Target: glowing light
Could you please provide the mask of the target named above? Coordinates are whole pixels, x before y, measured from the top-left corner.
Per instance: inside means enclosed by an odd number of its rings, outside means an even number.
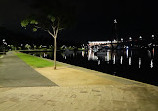
[[[109,64],[109,58],[110,60],[109,55],[109,50],[107,53],[107,60]]]
[[[154,55],[154,47],[152,51],[153,53],[153,57]]]
[[[129,65],[131,65],[131,57],[129,57]]]
[[[123,56],[121,56],[120,62],[122,65],[123,57]]]
[[[139,69],[141,65],[141,58],[139,58]]]
[[[83,58],[85,53],[83,50],[82,53]]]
[[[153,68],[153,59],[151,59],[150,67]]]
[[[127,48],[126,53],[127,59],[128,57],[128,50]]]
[[[142,36],[138,37],[141,39],[142,39]]]
[[[113,64],[115,64],[115,61],[116,59],[114,54],[113,60]]]
[[[117,23],[117,21],[118,20],[114,19],[114,23]]]
[[[97,60],[99,58],[93,54],[95,53],[91,51],[93,50],[89,50],[88,53],[88,60],[92,60],[90,59],[95,60]]]
[[[98,60],[98,65],[100,65],[100,60]]]

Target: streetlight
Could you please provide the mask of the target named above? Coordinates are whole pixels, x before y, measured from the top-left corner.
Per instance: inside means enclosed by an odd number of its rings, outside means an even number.
[[[129,37],[129,40],[132,41],[132,39],[133,38]]]

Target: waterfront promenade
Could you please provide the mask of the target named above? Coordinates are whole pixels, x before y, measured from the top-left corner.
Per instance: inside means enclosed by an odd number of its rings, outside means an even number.
[[[87,69],[66,64],[57,62],[62,65],[55,70],[51,67],[41,68],[37,68],[33,69],[17,57],[11,52],[9,52],[2,58],[0,58],[0,111],[158,111],[158,87],[151,85],[118,77],[113,76],[103,73]]]

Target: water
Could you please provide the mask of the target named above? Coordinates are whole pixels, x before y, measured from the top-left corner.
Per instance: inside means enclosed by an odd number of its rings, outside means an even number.
[[[158,86],[158,76],[157,78],[158,70],[158,49],[144,50],[130,50],[126,49],[128,50],[117,50],[113,51],[111,50],[107,50],[104,52],[96,55],[95,53],[90,50],[88,51],[76,51],[78,52],[71,51],[61,52],[57,52],[57,60],[63,62],[74,65],[84,67],[90,69],[96,70],[98,71],[107,73],[112,75],[126,78],[139,81],[150,84]],[[30,54],[34,55],[39,56],[50,59],[53,59],[53,53],[51,52],[27,52]]]

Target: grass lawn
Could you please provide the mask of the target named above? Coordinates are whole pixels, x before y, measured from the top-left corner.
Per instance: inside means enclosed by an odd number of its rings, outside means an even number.
[[[0,59],[2,56],[2,54],[0,54]]]
[[[29,65],[35,68],[39,68],[48,67],[52,66],[53,68],[54,62],[53,61],[49,61],[42,58],[41,58],[27,54],[18,52],[14,54],[18,55],[17,56]],[[62,66],[59,64],[57,64],[57,66]]]

